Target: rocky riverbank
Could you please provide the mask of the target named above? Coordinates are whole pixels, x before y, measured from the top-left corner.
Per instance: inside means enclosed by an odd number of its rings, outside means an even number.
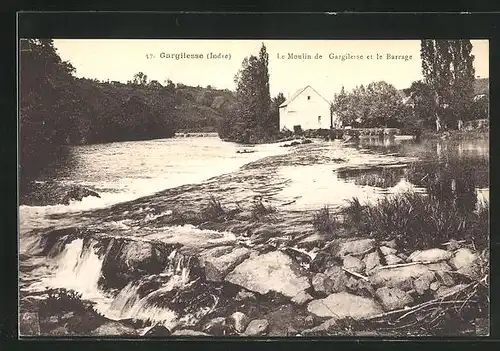
[[[164,335],[195,335],[291,336],[330,335],[346,333],[346,322],[358,332],[380,333],[370,323],[389,314],[400,317],[427,304],[435,304],[435,311],[443,312],[447,306],[458,307],[477,295],[477,291],[487,284],[487,252],[475,252],[465,243],[452,241],[438,248],[408,252],[397,247],[395,241],[383,242],[362,238],[338,238],[326,241],[307,241],[294,246],[276,244],[252,245],[252,240],[267,235],[263,229],[247,237],[224,232],[197,229],[193,227],[179,233],[174,230],[159,237],[154,235],[135,238],[104,234],[73,228],[48,232],[41,236],[36,254],[57,259],[64,255],[67,244],[80,239],[82,248],[76,266],[92,253],[98,256],[101,262],[98,286],[120,304],[118,322],[105,318],[90,307],[70,310],[58,307],[57,299],[46,307],[46,302],[25,295],[22,300],[23,318],[29,321],[22,325],[24,334],[39,330],[42,335],[146,335],[151,328]],[[404,330],[403,334],[433,334],[436,330]],[[164,315],[167,310],[172,316],[167,322],[154,318],[153,312]],[[468,320],[470,329],[475,320]],[[416,313],[416,317],[429,318]],[[70,300],[79,300],[73,295]]]

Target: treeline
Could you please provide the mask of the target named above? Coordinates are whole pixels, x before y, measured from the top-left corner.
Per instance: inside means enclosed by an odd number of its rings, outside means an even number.
[[[41,169],[48,167],[55,159],[64,156],[65,146],[70,145],[172,137],[177,129],[187,129],[195,131],[215,131],[221,118],[234,103],[233,93],[227,90],[217,90],[210,87],[191,87],[167,81],[164,85],[155,80],[149,81],[145,73],[139,72],[128,83],[98,81],[94,79],[76,78],[74,74],[75,70],[71,63],[61,60],[54,47],[52,40],[40,40],[30,39],[20,41],[20,109],[19,113],[20,127],[20,148],[21,180],[29,180],[35,178]]]
[[[471,53],[472,47],[470,40],[421,40],[421,51],[422,69],[424,80],[413,82],[410,88],[399,91],[392,85],[382,81],[371,83],[366,87],[362,85],[347,93],[343,87],[340,93],[336,94],[332,103],[332,112],[338,116],[343,125],[350,125],[360,127],[398,127],[408,132],[417,132],[426,129],[434,129],[438,131],[450,129],[460,129],[463,123],[468,120],[489,118],[489,96],[488,89],[484,89],[484,82],[475,80],[475,73],[473,65],[474,57]]]
[[[270,97],[268,62],[269,58],[265,45],[263,43],[257,57],[253,55],[244,59],[241,69],[237,73],[235,77],[236,89],[236,102],[221,120],[218,130],[220,137],[225,140],[243,143],[257,143],[269,141],[276,139],[279,135],[279,105],[285,101],[284,95],[281,93],[274,98]]]

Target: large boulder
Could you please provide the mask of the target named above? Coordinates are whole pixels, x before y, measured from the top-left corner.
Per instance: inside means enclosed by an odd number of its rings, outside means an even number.
[[[291,298],[295,296],[301,291],[308,289],[310,286],[309,279],[301,274],[301,267],[285,254],[279,251],[276,251],[250,258],[239,265],[231,272],[226,276],[225,280],[233,284],[239,285],[249,290],[263,294],[273,291],[278,292]]]
[[[355,319],[360,319],[374,316],[383,312],[379,304],[372,299],[343,292],[332,294],[325,298],[324,299],[314,300],[309,303],[307,308],[309,312],[319,317],[330,317],[340,319],[349,317]]]
[[[427,274],[431,271],[436,271],[436,272],[449,270],[451,268],[445,263],[441,262],[426,265],[422,264],[417,264],[406,266],[383,269],[375,270],[369,277],[371,283],[376,287],[380,287],[385,286],[398,288],[402,290],[407,291],[413,288],[413,280],[425,274]]]
[[[385,311],[390,311],[402,308],[409,305],[413,302],[413,299],[408,293],[397,288],[382,287],[376,290],[376,296],[381,303]]]
[[[418,250],[414,252],[408,257],[407,262],[436,262],[448,260],[452,257],[452,253],[446,250],[441,249],[437,248],[425,250],[422,251]]]
[[[239,264],[249,257],[251,253],[251,250],[241,247],[223,246],[208,249],[200,253],[200,262],[205,268],[206,279],[212,281],[222,281],[228,273],[234,269]]]

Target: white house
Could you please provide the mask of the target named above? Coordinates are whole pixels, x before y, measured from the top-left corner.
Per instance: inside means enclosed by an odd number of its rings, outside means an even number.
[[[294,131],[294,127],[300,126],[302,130],[313,129],[328,129],[333,126],[337,126],[336,119],[331,115],[330,103],[324,98],[314,89],[309,85],[298,90],[279,106],[280,130],[287,130]]]

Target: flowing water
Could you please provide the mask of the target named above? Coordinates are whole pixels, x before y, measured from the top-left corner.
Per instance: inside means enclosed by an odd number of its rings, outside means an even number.
[[[216,137],[195,137],[147,141],[127,142],[73,147],[70,160],[58,165],[39,181],[50,179],[60,183],[82,185],[98,192],[102,198],[89,197],[65,205],[43,206],[20,206],[20,292],[22,299],[48,288],[72,289],[82,294],[82,298],[96,302],[95,309],[110,319],[136,319],[153,322],[160,322],[169,327],[177,325],[192,325],[217,305],[217,286],[204,286],[191,255],[178,250],[179,245],[188,246],[197,252],[211,245],[234,245],[241,239],[228,229],[201,228],[188,223],[171,223],[164,219],[180,208],[183,212],[198,211],[212,194],[226,204],[247,204],[257,196],[278,209],[278,213],[284,213],[281,228],[284,234],[300,231],[310,213],[326,205],[334,209],[342,207],[349,198],[357,197],[363,202],[372,201],[385,195],[410,189],[424,192],[424,178],[448,173],[448,180],[455,186],[464,174],[481,201],[489,201],[489,140],[462,142],[439,141],[420,143],[409,140],[382,141],[377,139],[362,139],[358,144],[345,144],[339,141],[328,142],[317,140],[311,144],[286,148],[273,144],[250,147],[224,142]],[[103,288],[102,280],[110,263],[110,253],[121,239],[139,253],[150,248],[149,243],[161,243],[168,246],[153,249],[166,265],[150,275],[131,278],[117,287]],[[189,300],[191,305],[177,311],[158,302],[166,300],[174,301]],[[55,233],[59,228],[63,234],[47,240],[42,234],[49,232]],[[237,153],[238,150],[251,150],[255,152]],[[81,228],[72,232],[71,227]]]

